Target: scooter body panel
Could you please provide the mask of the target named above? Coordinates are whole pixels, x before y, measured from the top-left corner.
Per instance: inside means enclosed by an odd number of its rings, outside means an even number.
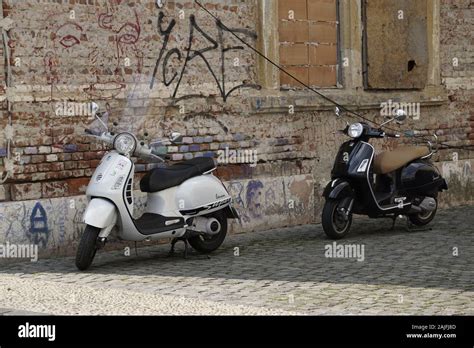
[[[131,160],[115,151],[111,151],[104,156],[101,162],[95,171],[91,179],[86,192],[87,197],[104,197],[116,204],[117,206],[126,205],[132,215],[133,213],[133,201],[122,200],[124,188],[133,185],[133,178],[131,175],[134,166]]]
[[[447,189],[447,185],[436,167],[430,162],[423,160],[417,160],[408,164],[401,169],[401,188],[410,195],[424,195],[434,197],[440,190]]]
[[[117,218],[117,213],[115,204],[105,199],[101,198],[93,198],[89,203],[84,213],[83,220],[85,224],[99,228],[103,229],[116,224]]]
[[[211,174],[209,174],[191,178],[182,183],[176,190],[175,203],[183,215],[192,216],[198,216],[208,214],[224,208],[230,204],[232,199],[224,186],[218,178]]]
[[[87,197],[92,201],[96,198],[102,198],[112,202],[115,206],[119,216],[116,222],[119,226],[117,234],[120,239],[135,241],[141,241],[149,237],[141,234],[136,227],[133,220],[133,173],[134,165],[131,160],[115,151],[112,151],[105,155],[100,164],[96,169],[92,177],[86,192]]]
[[[358,179],[365,178],[367,169],[369,169],[369,163],[373,157],[374,151],[373,147],[369,144],[364,142],[348,141],[342,144],[335,161],[331,175],[333,179],[342,178],[349,178]]]
[[[96,209],[95,216],[109,216],[110,205],[105,204],[103,209],[96,203],[96,199],[105,200],[114,205],[118,216],[114,225],[118,223],[118,238],[125,240],[132,241],[153,240],[167,238],[179,238],[185,234],[187,226],[185,222],[189,217],[204,215],[228,207],[231,202],[231,197],[219,179],[210,174],[190,178],[178,186],[147,195],[147,207],[144,215],[138,219],[133,218],[133,181],[134,165],[131,160],[115,151],[106,154],[92,177],[86,192],[87,196],[90,200],[91,209]],[[156,229],[159,233],[154,233],[154,221],[156,221]],[[104,221],[111,221],[111,218],[104,218]],[[150,214],[156,214],[155,219]],[[104,226],[105,222],[99,223]]]
[[[351,187],[351,185],[348,180],[338,178],[333,180],[329,183],[327,185],[323,193],[323,197],[330,199],[340,199],[348,197],[354,196],[354,193]]]
[[[343,178],[348,175],[348,164],[356,143],[351,140],[345,142],[341,145],[339,150],[336,156],[335,160],[331,174],[332,179]]]

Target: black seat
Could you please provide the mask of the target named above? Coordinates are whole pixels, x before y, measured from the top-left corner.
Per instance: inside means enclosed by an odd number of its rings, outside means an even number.
[[[142,192],[150,192],[148,193],[156,192],[179,185],[186,180],[192,177],[198,176],[215,168],[216,167],[213,159],[208,157],[199,157],[172,165],[164,168],[156,168],[148,172],[140,181],[140,188]]]

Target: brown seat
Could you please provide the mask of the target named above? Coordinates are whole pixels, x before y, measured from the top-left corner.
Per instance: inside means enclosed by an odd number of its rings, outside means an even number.
[[[377,174],[386,174],[396,170],[402,167],[408,163],[414,160],[428,155],[430,150],[426,147],[418,146],[401,146],[392,151],[388,151],[378,154],[375,159],[374,164],[374,172]]]

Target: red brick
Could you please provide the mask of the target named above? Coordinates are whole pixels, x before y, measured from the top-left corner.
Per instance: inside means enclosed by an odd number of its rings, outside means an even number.
[[[77,164],[77,168],[82,169],[91,167],[90,166],[90,161],[78,161]]]
[[[65,181],[61,181],[53,182],[55,181],[51,182],[46,182],[42,183],[42,194],[43,198],[45,198],[62,197],[67,196],[68,192],[68,183]]]
[[[309,48],[309,61],[311,65],[337,65],[337,47],[334,45],[321,45],[315,46],[311,45]]]
[[[336,86],[337,82],[337,76],[335,67],[327,67],[323,66],[321,67],[317,66],[313,66],[309,68],[309,83],[311,86],[326,87],[332,87]]]
[[[318,21],[336,21],[336,0],[308,0],[308,19]]]
[[[311,23],[309,27],[309,41],[317,43],[328,43],[337,44],[337,38],[336,23],[323,23],[317,22],[319,23]]]
[[[290,74],[295,77],[299,80],[306,84],[310,83],[309,82],[308,68],[306,67],[285,67],[285,70]],[[304,87],[302,85],[294,79],[282,71],[280,74],[280,82],[282,86],[284,85],[300,87]]]
[[[69,195],[79,195],[84,194],[90,180],[89,178],[75,178],[73,179],[68,179],[67,181],[68,183]]]
[[[292,65],[303,65],[308,64],[308,46],[304,44],[295,44],[293,45],[280,45],[280,64],[287,66]]]
[[[98,160],[91,160],[90,163],[90,167],[93,168],[97,168],[99,165],[100,164],[100,160],[96,159]]]
[[[11,192],[12,200],[17,201],[25,200],[38,199],[42,197],[41,190],[41,183],[29,183],[25,184],[11,184]]]
[[[304,43],[310,40],[309,39],[308,22],[304,21],[282,21],[279,25],[279,38],[280,42]]]
[[[278,0],[278,19],[284,19],[289,20],[289,11],[293,11],[295,20],[307,20],[307,7],[306,0]]]
[[[95,152],[84,152],[84,160],[89,160],[96,159],[97,157],[97,153]]]

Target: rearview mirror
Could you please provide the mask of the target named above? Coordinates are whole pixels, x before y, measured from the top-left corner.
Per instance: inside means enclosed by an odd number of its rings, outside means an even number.
[[[181,143],[183,138],[181,134],[182,133],[176,132],[172,132],[171,137],[170,135],[170,140],[171,142],[176,144]]]
[[[89,130],[95,133],[100,134],[105,131],[106,133],[108,130],[108,112],[99,112],[99,108],[100,109],[98,104],[92,101],[91,106],[91,113],[94,120],[89,126]]]
[[[406,120],[407,116],[406,112],[402,109],[397,109],[396,111],[395,118],[396,122],[400,124],[401,123]]]
[[[99,105],[97,103],[93,102],[91,104],[91,110],[92,116],[94,116],[95,117],[99,111]]]

